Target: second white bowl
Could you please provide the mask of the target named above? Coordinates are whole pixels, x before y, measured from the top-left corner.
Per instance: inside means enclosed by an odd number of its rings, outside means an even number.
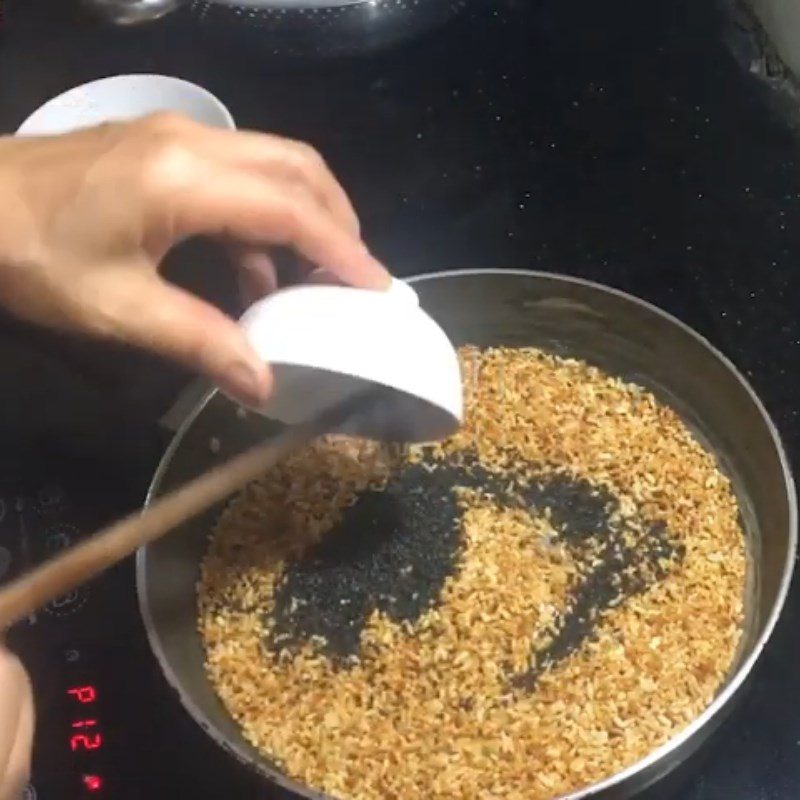
[[[37,109],[25,120],[17,131],[18,135],[55,135],[112,121],[127,121],[158,112],[170,111],[182,114],[209,126],[233,129],[235,125],[233,118],[223,103],[204,88],[175,77],[151,74],[126,74],[104,78],[75,87],[51,99]]]

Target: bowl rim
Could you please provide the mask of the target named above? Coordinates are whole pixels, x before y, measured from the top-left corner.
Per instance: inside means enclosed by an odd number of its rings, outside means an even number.
[[[683,747],[701,730],[718,718],[742,688],[771,637],[785,604],[793,575],[798,542],[798,506],[793,475],[780,434],[760,398],[731,360],[699,333],[676,317],[651,303],[621,290],[587,279],[538,270],[489,268],[447,270],[416,275],[404,279],[413,285],[436,279],[488,275],[536,278],[590,288],[634,304],[678,327],[719,360],[743,388],[764,422],[779,460],[789,509],[789,531],[787,555],[776,597],[767,615],[761,632],[724,686],[705,709],[677,734],[630,766],[598,782],[557,797],[552,800],[582,800],[616,788],[644,772]],[[146,581],[146,546],[136,552],[136,587],[139,606],[150,646],[165,677],[190,715],[224,750],[268,780],[282,787],[318,800],[336,800],[330,796],[289,777],[269,764],[263,756],[244,752],[241,748],[232,746],[184,691],[163,650],[157,636],[147,593],[144,589]],[[181,424],[156,469],[145,500],[145,509],[158,495],[160,485],[184,436],[217,391],[212,389]],[[655,781],[669,773],[667,768]]]

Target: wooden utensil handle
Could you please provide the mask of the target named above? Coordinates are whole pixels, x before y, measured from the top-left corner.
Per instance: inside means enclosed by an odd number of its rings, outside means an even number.
[[[135,513],[113,524],[13,581],[0,591],[0,632],[50,601],[67,593],[132,553],[139,547],[156,539],[224,499],[260,475],[291,452],[337,426],[350,416],[354,407],[350,404],[331,411],[308,423],[287,429],[268,441],[241,454],[155,501],[142,513]]]

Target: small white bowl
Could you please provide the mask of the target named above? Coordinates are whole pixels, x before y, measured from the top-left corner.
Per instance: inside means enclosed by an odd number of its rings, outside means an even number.
[[[240,322],[257,354],[272,365],[275,381],[274,391],[268,403],[256,411],[286,424],[299,424],[373,386],[385,389],[379,403],[365,406],[364,415],[357,415],[341,432],[370,438],[420,442],[435,441],[456,431],[463,417],[462,385],[457,352],[440,326],[419,306],[417,295],[408,285],[397,280],[387,293],[340,286],[309,285],[280,291],[257,302],[246,311]]]
[[[169,111],[180,113],[206,125],[231,129],[236,128],[233,118],[223,103],[208,91],[194,84],[174,77],[151,74],[129,74],[105,78],[75,87],[51,99],[37,109],[25,120],[17,131],[18,135],[54,135],[113,121],[127,121],[161,111]]]

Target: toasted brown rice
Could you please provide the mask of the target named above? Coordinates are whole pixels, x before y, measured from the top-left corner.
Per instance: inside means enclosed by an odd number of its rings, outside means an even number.
[[[331,437],[290,458],[231,502],[213,532],[199,587],[199,628],[205,644],[209,679],[250,742],[294,778],[340,799],[426,798],[547,800],[603,779],[637,761],[681,730],[709,704],[731,668],[741,635],[746,564],[745,545],[731,484],[674,411],[637,386],[620,381],[580,361],[557,358],[534,349],[466,349],[462,351],[468,414],[462,430],[443,444],[398,456],[375,444]],[[593,567],[591,549],[603,546],[601,535],[580,558],[562,540],[547,511],[532,515],[523,508],[500,507],[479,490],[459,489],[461,552],[438,601],[413,622],[396,622],[376,609],[367,620],[357,661],[343,668],[315,641],[276,654],[268,645],[271,603],[287,564],[328,531],[364,489],[384,486],[401,461],[424,462],[432,470],[469,452],[492,473],[524,469],[533,475],[562,474],[586,481],[619,499],[618,517],[630,520],[633,539],[647,524],[664,523],[677,552],[648,577],[647,587],[601,610],[588,637],[572,652],[541,670],[529,687],[514,685],[507,677],[531,667],[531,655],[553,642],[555,621],[569,611],[571,592]]]

